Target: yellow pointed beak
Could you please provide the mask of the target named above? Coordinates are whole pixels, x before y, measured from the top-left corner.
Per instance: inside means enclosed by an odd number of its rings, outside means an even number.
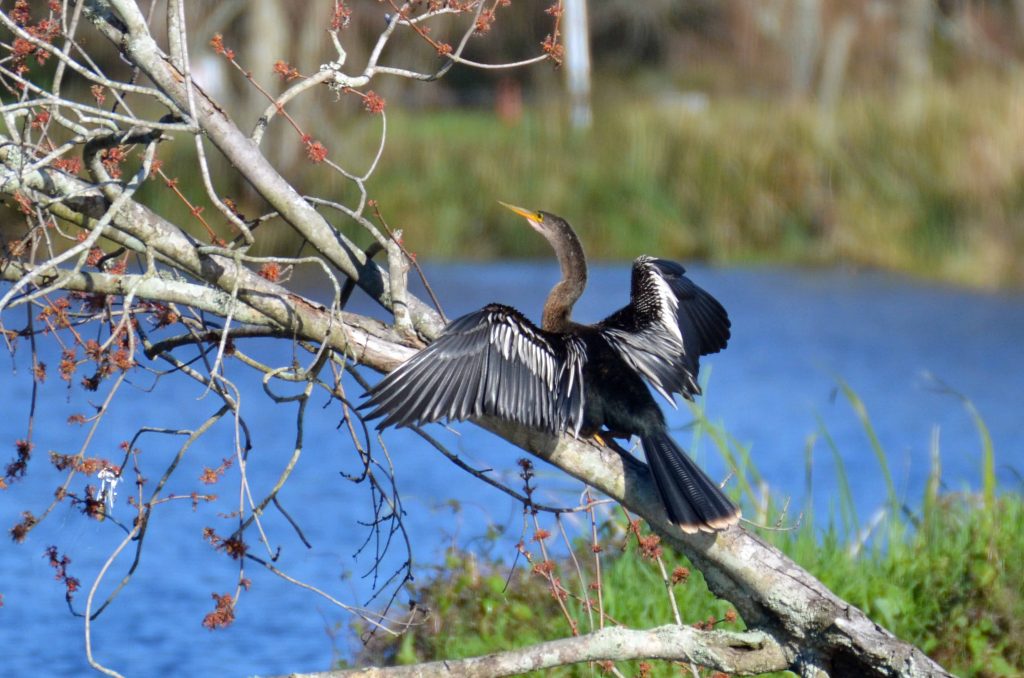
[[[542,215],[535,211],[528,210],[524,208],[513,205],[500,201],[498,201],[500,205],[521,216],[532,222],[539,224],[543,219]]]

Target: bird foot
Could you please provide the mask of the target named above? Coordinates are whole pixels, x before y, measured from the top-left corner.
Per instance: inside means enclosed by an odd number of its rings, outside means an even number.
[[[622,446],[616,441],[612,432],[608,431],[594,433],[590,438],[601,446],[605,447],[612,450],[620,455],[625,463],[639,469],[647,469],[646,464],[640,460]]]

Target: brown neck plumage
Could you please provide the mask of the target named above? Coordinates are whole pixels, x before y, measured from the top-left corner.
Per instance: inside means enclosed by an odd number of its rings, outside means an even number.
[[[568,223],[559,219],[553,228],[543,233],[552,246],[561,267],[562,278],[553,288],[547,298],[542,315],[542,329],[554,332],[563,332],[569,329],[572,308],[583,292],[587,279],[587,266],[585,256],[580,241]]]

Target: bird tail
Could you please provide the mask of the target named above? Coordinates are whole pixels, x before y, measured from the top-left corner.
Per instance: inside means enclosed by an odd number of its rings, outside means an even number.
[[[700,531],[709,532],[723,529],[737,522],[741,514],[740,509],[728,499],[723,492],[672,439],[665,431],[659,431],[640,437],[652,475],[671,522],[679,526],[684,532],[693,533]]]

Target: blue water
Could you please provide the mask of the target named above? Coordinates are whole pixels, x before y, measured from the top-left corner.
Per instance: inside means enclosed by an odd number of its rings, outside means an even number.
[[[734,321],[730,348],[703,361],[708,383],[705,411],[746,446],[772,491],[805,507],[805,446],[823,421],[844,460],[862,520],[885,503],[885,485],[863,429],[836,385],[840,376],[861,395],[887,453],[897,489],[911,507],[918,503],[929,467],[930,440],[938,430],[945,486],[953,490],[979,487],[981,465],[977,432],[959,399],[935,392],[929,372],[972,399],[992,432],[1003,490],[1020,491],[1019,471],[1024,470],[1024,349],[1024,296],[967,292],[876,273],[690,267],[692,277],[722,300]],[[211,490],[222,497],[213,507],[174,500],[155,511],[135,578],[92,627],[94,656],[102,663],[128,675],[252,675],[321,670],[356,647],[346,627],[352,616],[249,562],[244,573],[253,586],[241,596],[234,625],[211,633],[200,622],[214,606],[209,594],[234,592],[239,566],[202,541],[204,526],[229,534],[239,499],[237,468],[211,489],[197,482],[202,469],[233,455],[231,421],[223,421],[187,452],[164,494]],[[358,559],[352,556],[370,533],[363,523],[371,517],[369,488],[346,481],[339,472],[356,473],[360,467],[347,434],[338,430],[340,407],[318,394],[306,413],[304,454],[279,498],[314,547],[307,549],[279,513],[269,509],[263,524],[280,569],[350,605],[366,604],[372,590],[373,543]],[[5,540],[0,547],[0,634],[4,675],[78,675],[87,671],[82,620],[70,615],[43,552],[52,543],[71,558],[70,574],[83,581],[73,605],[81,613],[94,577],[124,534],[115,525],[88,520],[64,503],[20,545]],[[508,536],[488,545],[492,553],[511,559],[522,521],[520,508],[503,495],[471,478],[405,431],[384,436],[397,476],[416,565],[423,568],[437,562],[448,545],[473,546],[489,524],[506,530]],[[46,461],[49,450],[77,453],[89,428],[64,423],[71,413],[90,414],[106,393],[69,392],[57,375],[59,352],[42,342],[50,376],[40,389],[34,437],[36,448],[28,476],[0,494],[0,525],[8,530],[26,509],[40,515],[62,478]],[[190,381],[169,375],[159,378],[135,372],[98,430],[89,452],[120,464],[118,445],[144,426],[194,429],[218,406]],[[497,299],[536,312],[559,272],[551,263],[436,266],[427,272],[450,317]],[[242,389],[242,409],[254,441],[247,472],[254,496],[260,497],[273,485],[294,446],[295,404],[272,405],[249,370],[229,361],[227,371]],[[523,453],[465,424],[454,433],[435,425],[432,432],[471,463],[518,487],[516,461]],[[0,421],[0,463],[13,457],[13,440],[25,437],[31,388],[26,343],[3,370],[5,416]],[[626,302],[627,266],[596,266],[575,315],[582,321],[596,320]],[[149,492],[181,444],[180,437],[146,433],[137,443]],[[819,439],[814,448],[813,505],[821,522],[837,504],[831,454]],[[540,467],[539,501],[574,504],[581,486],[548,467]],[[116,560],[98,592],[102,599],[123,576],[133,556],[133,544]],[[693,450],[716,478],[725,476],[724,464],[704,440]],[[683,407],[669,418],[682,444],[692,446],[688,409]],[[285,345],[252,345],[251,352],[280,364],[292,355]],[[386,579],[406,558],[399,542],[386,554],[380,572]],[[121,485],[114,516],[129,522],[133,513],[124,501],[134,490]],[[269,551],[250,533],[251,551],[266,559]],[[356,298],[351,309],[380,313]],[[23,321],[21,313],[4,319],[11,328]],[[70,490],[81,494],[85,480],[79,476]]]

